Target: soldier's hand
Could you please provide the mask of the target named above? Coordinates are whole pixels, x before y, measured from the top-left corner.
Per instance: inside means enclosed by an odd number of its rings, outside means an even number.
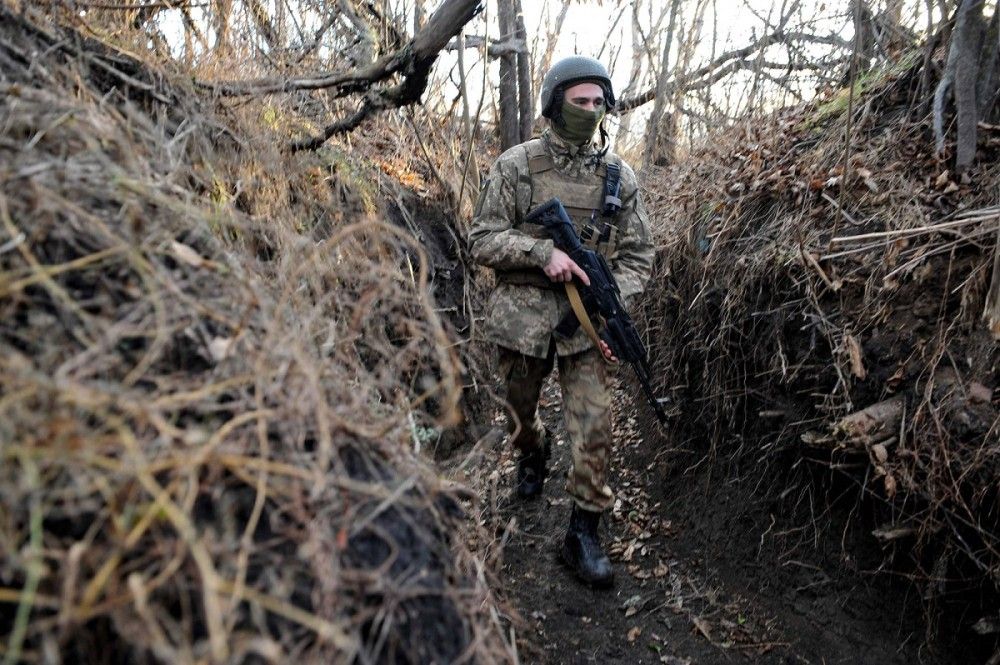
[[[617,363],[618,361],[617,357],[613,353],[611,349],[607,343],[600,339],[600,349],[604,356],[607,360],[613,363]]]
[[[584,285],[589,286],[590,282],[587,275],[569,255],[557,248],[553,248],[552,254],[549,261],[543,269],[546,275],[554,282],[571,282],[574,276],[578,277]]]

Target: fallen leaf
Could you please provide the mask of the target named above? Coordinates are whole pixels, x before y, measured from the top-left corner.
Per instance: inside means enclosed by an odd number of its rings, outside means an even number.
[[[800,440],[805,444],[811,446],[822,446],[830,444],[832,440],[830,436],[811,430],[800,435]]]
[[[968,385],[968,392],[970,400],[973,404],[980,403],[989,403],[992,401],[993,391],[979,382],[973,381]]]
[[[980,635],[987,635],[1000,633],[1000,623],[996,617],[983,617],[976,622],[972,627],[973,631]]]
[[[627,638],[630,643],[634,643],[638,638],[641,634],[643,628],[636,626],[629,630],[627,634]]]
[[[879,464],[883,464],[887,461],[888,457],[888,453],[885,445],[881,444],[876,444],[871,447],[871,451],[873,455]]]
[[[694,617],[693,622],[696,628],[707,640],[712,641],[711,632],[711,628],[707,621],[699,617]]]
[[[231,338],[215,337],[208,343],[208,349],[213,361],[220,362],[226,358],[231,354],[235,341]]]
[[[852,374],[859,379],[863,380],[867,377],[867,372],[863,364],[862,351],[860,344],[852,334],[845,335],[845,342],[847,346],[851,363]]]
[[[899,539],[912,536],[917,533],[916,529],[909,527],[883,527],[872,531],[872,535],[883,543],[887,543]]]
[[[638,612],[638,610],[643,604],[643,596],[639,593],[628,598],[622,606],[622,608],[626,609],[626,616],[631,616]]]
[[[664,655],[660,657],[660,663],[667,665],[691,665],[692,662],[691,659],[687,658],[682,659],[671,655]]]
[[[198,254],[196,250],[185,244],[179,242],[175,240],[171,242],[171,250],[176,258],[193,267],[199,268],[208,263],[203,257]]]
[[[895,496],[897,489],[897,482],[893,475],[887,474],[884,479],[884,481],[886,496],[891,499]]]
[[[900,365],[891,377],[886,380],[886,387],[890,390],[896,390],[904,377],[904,366]]]

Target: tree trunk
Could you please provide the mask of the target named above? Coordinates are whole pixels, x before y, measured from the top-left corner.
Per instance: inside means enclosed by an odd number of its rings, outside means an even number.
[[[658,74],[653,110],[647,125],[647,129],[644,153],[644,163],[648,164],[652,162],[654,155],[657,135],[667,96],[667,85],[670,71],[669,62],[669,56],[671,49],[680,6],[680,0],[672,0],[666,37],[663,49],[660,67]]]
[[[994,248],[993,272],[983,317],[986,321],[994,340],[1000,341],[1000,223],[998,223],[997,243]]]
[[[263,38],[269,49],[272,51],[280,47],[277,38],[277,33],[271,22],[268,9],[264,7],[261,0],[247,0],[249,10],[253,19],[258,32]]]
[[[960,7],[951,48],[956,50],[954,86],[957,122],[956,171],[963,174],[972,164],[975,156],[978,117],[978,106],[976,98],[976,88],[979,77],[979,57],[984,29],[982,11],[984,0],[964,0]]]
[[[955,171],[963,174],[972,164],[975,157],[978,121],[983,114],[988,113],[996,87],[997,52],[994,44],[983,44],[987,35],[995,43],[994,31],[998,28],[996,15],[987,27],[983,14],[984,0],[961,0],[955,16],[954,27],[950,35],[948,54],[943,76],[935,91],[933,121],[937,151],[939,155],[943,153],[946,139],[944,118],[949,94],[954,98],[957,130]]]
[[[357,37],[357,43],[353,49],[351,56],[355,66],[363,66],[373,63],[378,56],[378,36],[371,24],[363,18],[355,5],[354,0],[339,0],[338,7],[341,13],[354,29]]]
[[[875,54],[875,30],[873,13],[864,0],[853,0],[852,13],[854,17],[854,28],[857,34],[855,40],[857,51],[856,57],[847,73],[847,85],[851,85],[851,82],[856,81],[861,72],[867,71]]]
[[[505,150],[519,143],[520,131],[518,116],[517,69],[516,57],[515,53],[506,53],[500,59],[499,104],[499,124],[501,149]],[[513,0],[498,0],[498,17],[501,40],[511,38],[515,30],[515,12]]]
[[[643,59],[645,55],[645,45],[640,33],[641,29],[639,18],[640,3],[636,2],[632,7],[632,63],[628,83],[618,96],[625,99],[634,87],[638,85],[642,69]],[[621,116],[618,135],[619,142],[629,136],[632,114],[626,113]]]
[[[528,141],[532,135],[532,126],[534,118],[533,102],[534,98],[532,86],[530,55],[527,46],[527,39],[521,0],[514,0],[516,36],[522,45],[517,57],[518,86],[520,127],[520,141]]]
[[[214,4],[213,19],[215,34],[214,50],[218,52],[224,53],[229,50],[229,25],[232,8],[232,0],[217,0]]]
[[[677,159],[677,148],[680,131],[681,109],[686,89],[681,85],[674,85],[671,91],[668,111],[664,113],[660,122],[652,162],[660,167],[674,163]],[[698,0],[693,19],[683,42],[683,47],[678,50],[674,67],[674,80],[680,80],[684,78],[688,70],[697,45],[700,39],[704,21],[704,13],[707,7],[707,0]]]
[[[998,61],[1000,33],[1000,9],[994,11],[994,14],[985,33],[979,65],[979,76],[976,93],[979,119],[984,121],[988,119],[995,103],[998,84],[998,74],[1000,74],[1000,59]]]

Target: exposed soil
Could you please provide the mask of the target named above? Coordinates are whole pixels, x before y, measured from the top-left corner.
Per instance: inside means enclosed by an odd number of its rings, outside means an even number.
[[[615,415],[616,443],[610,477],[618,500],[601,527],[616,570],[615,586],[607,591],[589,589],[576,582],[557,555],[571,505],[562,483],[569,461],[569,446],[562,423],[558,383],[550,379],[543,390],[542,419],[557,436],[544,496],[528,503],[502,498],[498,523],[511,525],[503,558],[504,583],[525,624],[517,638],[523,662],[572,663],[786,663],[859,664],[914,663],[943,664],[969,662],[960,654],[928,649],[920,600],[904,580],[869,574],[884,560],[871,538],[847,505],[815,506],[816,528],[791,532],[795,519],[755,496],[766,496],[749,483],[731,480],[707,464],[691,469],[670,466],[692,456],[665,441],[642,441],[637,434],[635,412],[620,407]],[[505,447],[501,452],[499,489],[508,497],[514,474],[514,455]],[[630,403],[619,388],[616,404]]]

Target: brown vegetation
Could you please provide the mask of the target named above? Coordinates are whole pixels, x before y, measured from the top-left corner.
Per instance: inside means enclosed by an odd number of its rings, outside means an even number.
[[[430,294],[428,257],[409,233],[384,219],[359,160],[345,161],[335,146],[322,153],[284,153],[283,108],[254,101],[225,108],[200,98],[183,79],[73,32],[0,9],[0,452],[0,625],[5,661],[122,662],[496,662],[510,657],[482,554],[467,549],[462,490],[444,484],[416,451],[433,430],[456,422],[463,369]]]
[[[869,78],[853,92],[844,91],[714,135],[676,168],[646,172],[654,217],[661,220],[659,267],[644,314],[661,387],[676,398],[681,435],[707,442],[700,453],[736,472],[783,479],[761,490],[786,497],[802,460],[847,474],[878,507],[879,536],[904,570],[921,581],[930,599],[972,581],[991,589],[1000,571],[996,478],[1000,468],[1000,350],[983,317],[997,317],[988,297],[997,239],[998,136],[990,126],[980,136],[980,166],[959,180],[935,157],[931,122],[907,120],[922,71],[917,56]]]

